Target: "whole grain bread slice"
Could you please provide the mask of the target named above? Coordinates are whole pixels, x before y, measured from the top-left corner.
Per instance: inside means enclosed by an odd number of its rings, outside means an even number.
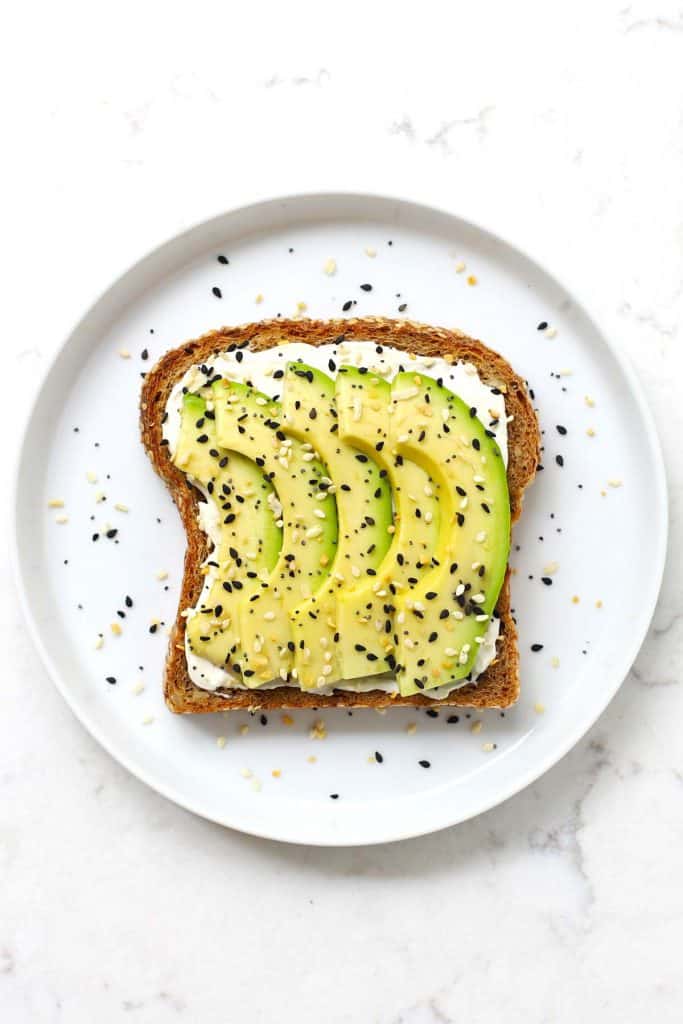
[[[180,612],[197,604],[202,587],[201,564],[210,552],[210,543],[198,524],[198,507],[202,497],[173,463],[163,442],[162,425],[165,409],[172,388],[193,364],[211,363],[212,357],[234,345],[245,345],[255,351],[294,341],[318,345],[356,339],[392,346],[418,354],[472,362],[484,383],[504,389],[508,418],[508,479],[512,521],[520,517],[524,490],[533,479],[539,460],[539,429],[525,383],[500,355],[460,331],[383,318],[370,317],[344,320],[271,320],[215,330],[167,352],[145,377],[141,393],[140,418],[142,441],[156,472],[167,484],[184,524],[187,537],[183,579],[176,621],[173,625],[165,667],[164,692],[167,705],[175,713],[199,713],[230,710],[342,707],[384,708],[402,706],[435,707],[441,705],[478,708],[511,706],[519,696],[519,660],[516,628],[510,612],[510,573],[508,569],[496,608],[502,622],[495,660],[476,681],[452,692],[448,697],[437,701],[420,694],[406,697],[375,690],[360,694],[339,690],[326,697],[285,685],[270,689],[227,689],[210,692],[196,686],[189,677],[184,646],[185,621]]]

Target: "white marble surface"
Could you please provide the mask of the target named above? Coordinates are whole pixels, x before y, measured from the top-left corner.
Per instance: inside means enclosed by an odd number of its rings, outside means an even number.
[[[683,111],[680,70],[683,59],[683,9],[670,0],[542,2],[395,5],[169,3],[27,3],[6,14],[0,75],[5,143],[2,264],[6,429],[10,447],[31,382],[83,307],[127,262],[159,239],[244,198],[315,187],[376,189],[441,202],[519,242],[576,286],[639,370],[660,431],[669,473],[672,513],[669,567],[649,638],[617,698],[577,749],[525,793],[476,820],[433,837],[385,847],[337,851],[285,847],[224,831],[175,808],[120,769],[83,731],[47,680],[20,619],[5,552],[0,557],[0,640],[2,644],[0,739],[0,1020],[22,1022],[166,1021],[427,1024],[458,1022],[680,1021],[683,1017],[681,845],[683,841],[683,669],[681,315],[683,304]]]

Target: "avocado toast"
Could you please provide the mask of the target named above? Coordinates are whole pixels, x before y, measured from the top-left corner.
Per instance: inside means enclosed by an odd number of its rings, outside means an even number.
[[[168,352],[145,378],[141,402],[142,440],[155,468],[172,492],[188,537],[181,599],[166,664],[165,695],[170,710],[186,713],[249,708],[437,706],[507,707],[518,698],[519,680],[516,632],[510,612],[508,556],[510,523],[519,517],[524,489],[537,471],[539,430],[525,384],[499,355],[457,331],[377,318],[337,321],[277,320],[218,330]],[[463,402],[448,368],[463,370],[458,379],[480,397]],[[240,374],[218,371],[227,357]]]

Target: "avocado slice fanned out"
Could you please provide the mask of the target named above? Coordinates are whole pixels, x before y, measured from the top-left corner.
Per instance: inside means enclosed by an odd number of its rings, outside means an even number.
[[[317,457],[299,441],[286,435],[282,427],[282,410],[280,404],[246,385],[220,378],[212,384],[215,403],[216,434],[219,444],[252,460],[277,492],[283,532],[281,551],[266,581],[260,581],[255,591],[241,600],[238,609],[243,681],[252,688],[278,677],[284,681],[293,670],[294,643],[289,615],[293,608],[318,591],[329,573],[337,542],[337,517],[334,496],[328,493],[329,482],[324,469]]]
[[[289,363],[285,372],[282,406],[284,430],[318,455],[324,464],[336,498],[339,531],[336,551],[329,576],[317,592],[291,610],[295,647],[295,660],[300,684],[304,687],[328,685],[339,678],[349,679],[373,672],[386,670],[386,648],[392,639],[385,631],[383,614],[380,633],[373,626],[365,643],[364,657],[344,642],[344,630],[338,619],[339,598],[362,615],[366,614],[363,590],[365,581],[374,581],[376,572],[392,540],[388,528],[392,522],[391,492],[386,476],[374,461],[340,437],[334,382],[323,372],[301,363]]]
[[[391,385],[363,368],[342,366],[336,381],[336,392],[340,437],[375,459],[391,485],[395,508],[395,522],[392,542],[374,577],[364,581],[360,589],[339,595],[339,612],[340,646],[355,660],[356,676],[395,668],[398,660],[394,644],[394,619],[398,601],[415,586],[433,566],[432,557],[437,545],[440,526],[439,486],[419,464],[405,458],[397,451],[391,415]],[[378,626],[384,643],[384,664],[379,668],[366,657],[377,637]]]
[[[440,484],[441,526],[434,556],[437,563],[412,592],[397,598],[396,635],[399,685],[402,695],[460,681],[472,672],[479,644],[482,643],[505,576],[510,544],[510,508],[505,464],[497,444],[477,417],[458,397],[432,379],[419,374],[399,373],[392,383],[392,432],[396,440],[396,449],[404,458],[414,460]]]
[[[214,414],[201,395],[188,394],[183,397],[180,429],[173,459],[175,465],[196,480],[208,492],[209,500],[215,507],[217,521],[221,523],[219,544],[210,555],[209,561],[216,569],[216,578],[197,611],[187,622],[186,633],[191,652],[221,667],[240,671],[240,657],[237,603],[240,595],[249,595],[259,585],[258,574],[270,571],[277,560],[283,532],[276,524],[270,505],[275,492],[257,466],[247,458],[219,447],[216,438]]]

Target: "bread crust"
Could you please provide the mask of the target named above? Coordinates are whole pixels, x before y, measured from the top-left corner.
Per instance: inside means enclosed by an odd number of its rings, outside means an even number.
[[[516,701],[519,694],[519,657],[515,624],[510,611],[510,573],[509,568],[496,607],[501,623],[496,659],[476,681],[452,692],[440,701],[417,694],[405,697],[374,690],[360,694],[339,690],[326,696],[283,685],[270,689],[229,689],[210,692],[197,687],[189,677],[184,647],[185,623],[181,610],[196,605],[204,581],[199,569],[210,551],[210,542],[198,524],[199,493],[173,463],[163,442],[162,420],[171,390],[193,364],[209,363],[211,358],[234,344],[246,344],[254,351],[296,341],[319,345],[353,339],[388,345],[421,355],[449,357],[474,363],[483,382],[504,388],[508,423],[508,480],[512,522],[520,517],[524,492],[535,476],[539,458],[540,435],[536,418],[525,383],[502,357],[478,341],[456,330],[376,317],[337,320],[269,320],[233,327],[221,327],[166,353],[145,377],[140,400],[141,439],[156,472],[165,481],[181,516],[187,537],[183,579],[177,616],[173,626],[165,666],[164,693],[167,706],[175,713],[204,713],[213,711],[341,707],[349,708],[438,707],[507,708]]]

